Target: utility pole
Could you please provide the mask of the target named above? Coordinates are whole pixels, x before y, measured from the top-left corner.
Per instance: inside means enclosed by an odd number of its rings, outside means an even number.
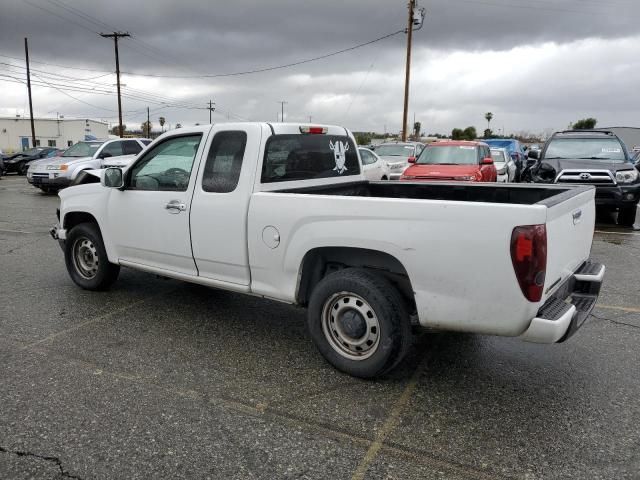
[[[32,139],[32,147],[36,147],[36,139],[34,122],[32,102],[32,94],[30,78],[30,66],[29,61],[28,40],[26,36],[24,39],[25,48],[26,64],[27,80],[28,94],[30,113],[30,119]]]
[[[416,31],[423,27],[425,11],[424,8],[417,9],[417,0],[409,0],[408,7],[408,11],[407,40],[406,67],[405,76],[404,106],[403,113],[402,136],[402,141],[406,141],[407,137],[407,125],[408,107],[409,89],[410,77],[411,57],[412,39],[413,27],[417,25]]]
[[[283,101],[276,102],[281,104],[281,122],[284,122],[284,105],[288,103],[288,102],[283,100]]]
[[[312,117],[313,116],[309,115],[309,123],[312,123]]]
[[[147,107],[147,138],[150,138],[150,114],[149,107]]]
[[[116,72],[117,78],[117,88],[118,104],[119,126],[119,135],[121,139],[123,136],[123,131],[122,112],[121,99],[120,76],[119,62],[118,43],[118,39],[125,37],[130,37],[129,33],[118,32],[114,32],[109,34],[102,33],[99,35],[105,38],[113,38],[114,42],[115,50]]]
[[[214,101],[213,103],[211,99],[208,103],[209,117],[209,123],[212,124],[212,112],[215,111]]]

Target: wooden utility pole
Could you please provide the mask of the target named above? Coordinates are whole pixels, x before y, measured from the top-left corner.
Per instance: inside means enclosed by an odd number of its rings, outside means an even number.
[[[28,46],[28,40],[25,36],[24,41],[25,46],[26,66],[27,78],[28,96],[30,112],[30,119],[32,139],[32,147],[36,147],[36,140],[34,120],[33,112],[32,99],[32,94],[30,78],[30,68]]]
[[[150,121],[150,116],[149,107],[147,107],[147,138],[151,138],[150,135],[150,126],[151,128]]]
[[[414,11],[416,4],[416,0],[409,0],[408,7],[407,43],[406,62],[405,79],[404,102],[403,116],[402,133],[402,140],[403,142],[407,140],[407,125],[408,107],[409,89],[410,77],[411,57],[412,37],[414,17]]]
[[[209,124],[212,124],[212,114],[215,109],[214,103],[211,99],[208,103],[209,117]]]
[[[283,100],[283,101],[276,102],[281,104],[281,122],[284,122],[284,105],[288,103],[288,102]]]
[[[114,32],[109,34],[101,33],[100,36],[107,38],[113,38],[114,42],[115,50],[116,72],[117,78],[117,88],[118,104],[119,126],[119,135],[121,139],[123,136],[123,131],[122,112],[121,99],[120,76],[119,62],[118,43],[118,39],[124,37],[130,37],[130,33]]]

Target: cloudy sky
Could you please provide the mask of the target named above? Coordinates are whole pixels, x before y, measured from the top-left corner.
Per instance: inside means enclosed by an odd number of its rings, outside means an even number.
[[[285,100],[285,120],[336,123],[357,131],[397,132],[401,129],[406,35],[402,33],[358,49],[292,67],[245,75],[214,76],[262,69],[302,61],[352,47],[405,28],[407,11],[405,0],[268,0],[214,0],[154,1],[0,0],[0,116],[28,113],[24,64],[24,36],[28,36],[33,71],[35,116],[97,118],[113,122],[117,119],[113,43],[97,33],[117,30],[130,32],[134,37],[120,41],[120,63],[122,72],[124,123],[137,126],[146,119],[146,107],[150,106],[152,123],[163,115],[170,125],[208,123],[209,113],[204,107],[211,98],[215,103],[214,122],[242,119],[276,121],[281,100]],[[424,28],[414,34],[410,111],[428,132],[450,132],[453,127],[476,126],[480,132],[486,127],[484,112],[494,112],[493,130],[541,132],[566,127],[572,121],[589,116],[597,117],[600,126],[640,125],[640,0],[419,0],[428,11]]]

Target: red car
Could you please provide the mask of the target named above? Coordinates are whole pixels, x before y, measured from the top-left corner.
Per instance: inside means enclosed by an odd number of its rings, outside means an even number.
[[[483,142],[471,141],[443,141],[430,144],[425,148],[417,160],[410,160],[411,165],[405,170],[400,180],[485,182],[497,182],[497,171],[494,165],[489,146]]]

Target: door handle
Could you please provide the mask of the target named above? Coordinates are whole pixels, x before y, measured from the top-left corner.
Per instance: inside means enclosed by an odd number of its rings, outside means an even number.
[[[183,203],[181,203],[177,200],[173,200],[166,204],[165,209],[171,211],[171,213],[178,213],[182,211],[186,211],[187,206]]]

